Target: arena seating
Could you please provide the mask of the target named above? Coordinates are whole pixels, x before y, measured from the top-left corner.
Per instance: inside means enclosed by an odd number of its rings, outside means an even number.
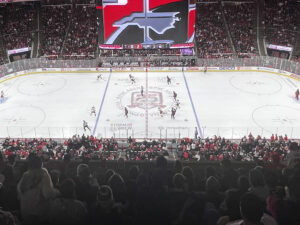
[[[84,57],[95,57],[95,52],[97,48],[97,38],[96,15],[96,8],[92,5],[87,6],[83,6],[77,5],[73,10],[70,25],[69,31],[66,38],[63,51],[64,59],[68,59],[72,58],[72,54],[76,56],[81,55]]]
[[[1,145],[4,155],[0,154],[0,225],[15,224],[80,224],[84,225],[109,224],[147,224],[152,225],[193,224],[220,225],[239,220],[239,224],[249,218],[257,224],[261,221],[269,220],[267,224],[298,225],[299,219],[299,199],[295,197],[299,195],[300,177],[299,166],[289,167],[280,161],[282,154],[286,155],[287,150],[296,151],[299,146],[295,141],[290,144],[288,140],[274,137],[268,141],[262,138],[254,138],[250,135],[241,140],[240,144],[217,137],[200,140],[202,147],[196,147],[197,141],[186,139],[175,140],[169,144],[168,142],[144,141],[139,143],[132,139],[126,141],[127,147],[122,148],[120,153],[115,151],[122,145],[113,139],[96,139],[92,137],[74,137],[60,144],[53,140],[18,140],[6,139]],[[184,151],[184,158],[195,150],[210,155],[218,155],[216,157],[194,157],[203,162],[179,161],[167,161],[165,151],[169,146],[173,151],[173,146]],[[240,161],[253,154],[254,158],[252,162],[236,162],[228,160],[240,153]],[[136,161],[126,161],[122,158],[117,159],[120,154]],[[220,150],[226,152],[223,157],[218,157]],[[20,156],[27,161],[17,161]],[[81,158],[74,162],[73,158]]]
[[[37,29],[37,16],[39,10],[40,17],[40,35],[39,56],[52,58],[75,59],[94,59],[97,48],[97,33],[95,5],[89,0],[84,0],[73,2],[69,0],[47,0],[42,2],[42,6],[40,11],[38,6],[34,4],[10,5],[0,7],[0,12],[4,15],[5,21],[2,17],[1,27],[5,50],[23,47],[30,47],[35,39],[34,33]],[[199,0],[197,6],[196,31],[195,37],[197,53],[200,58],[221,58],[234,57],[227,34],[222,13],[222,9],[226,19],[231,37],[238,57],[250,57],[257,54],[256,19],[256,1],[248,1],[244,3],[229,1],[222,4],[218,1],[204,0]],[[300,4],[294,1],[274,0],[266,0],[263,11],[262,20],[265,25],[266,39],[267,43],[289,46],[295,46],[298,33],[298,25],[297,20],[300,15]],[[145,50],[124,50],[120,51],[110,50],[100,50],[100,57],[112,57],[140,56],[181,55],[179,50],[160,49],[158,50],[149,49]],[[85,29],[88,32],[80,32]]]
[[[70,0],[45,0],[44,2],[43,0],[43,5],[59,5],[72,4],[72,1]]]
[[[197,44],[197,49],[199,57],[204,58],[217,58],[224,55],[231,55],[232,51],[228,40],[221,13],[220,5],[216,3],[210,4],[197,4],[197,9],[196,30],[196,34],[195,36]]]
[[[118,140],[75,135],[71,138],[63,140],[43,139],[19,139],[7,138],[0,141],[0,225],[7,225],[138,225],[227,225],[244,224],[285,225],[299,225],[300,217],[300,180],[299,143],[289,140],[288,136],[254,137],[251,133],[239,140],[226,139],[221,137],[205,138],[184,138],[169,140],[137,140],[133,138]],[[95,18],[95,9],[90,0],[44,0],[42,8],[39,12],[41,22],[39,56],[69,59],[85,59],[94,58],[97,47],[97,28]],[[216,58],[233,57],[233,53],[226,33],[219,0],[199,0],[196,31],[197,55],[203,58]],[[0,18],[0,34],[3,38],[3,50],[32,46],[37,28],[37,10],[32,4],[0,7],[0,13],[6,19]],[[265,19],[267,42],[293,47],[296,43],[297,19],[300,13],[299,4],[281,0],[266,0]],[[225,3],[224,13],[234,45],[239,57],[247,57],[252,54],[257,54],[256,40],[253,28],[256,19],[254,5],[250,3],[237,4]],[[123,61],[116,59],[106,62],[108,66],[139,66],[139,63],[148,63],[146,56],[180,55],[180,50],[158,49],[140,50],[99,50],[102,58],[137,56],[145,61]],[[191,59],[174,58],[152,60],[150,66],[192,66]],[[7,59],[0,49],[0,65],[6,63]],[[63,62],[60,67],[71,67],[70,62]],[[222,65],[222,58],[212,65]],[[294,56],[292,60],[300,62],[300,57]],[[20,70],[25,65],[19,64]]]
[[[293,1],[275,0],[266,0],[265,9],[265,19],[266,33],[267,41],[271,44],[281,45],[286,46],[295,46],[296,41],[297,33],[298,20],[300,15],[300,4]]]
[[[37,151],[41,154],[46,154],[49,159],[58,160],[62,160],[67,154],[73,159],[79,159],[85,157],[92,159],[96,159],[115,160],[123,157],[129,160],[150,160],[155,158],[159,155],[165,153],[168,155],[168,151],[177,153],[173,159],[189,160],[196,161],[202,160],[219,161],[225,158],[238,161],[251,161],[260,160],[266,162],[270,161],[274,154],[278,155],[281,161],[285,160],[288,152],[288,146],[291,141],[286,137],[273,135],[268,139],[257,136],[255,139],[250,133],[247,138],[245,135],[241,140],[231,140],[215,136],[214,138],[194,139],[187,138],[170,140],[171,141],[161,140],[154,140],[151,142],[140,142],[131,138],[127,140],[107,139],[101,139],[91,136],[81,136],[75,135],[71,138],[60,142],[49,139],[40,139],[24,140],[6,139],[1,145],[6,158],[12,155],[19,159],[26,159],[31,151]],[[274,147],[280,145],[281,147],[274,149]],[[66,150],[74,149],[71,152]],[[122,152],[127,154],[122,156]]]
[[[42,21],[44,29],[41,33],[41,44],[39,48],[40,52],[40,56],[58,56],[61,52],[64,39],[66,35],[66,27],[68,27],[72,14],[71,5],[67,5],[57,6],[57,5],[52,7],[46,6],[48,7],[42,7]]]
[[[290,60],[300,63],[300,56],[295,56]]]
[[[257,53],[256,42],[256,32],[254,32],[256,25],[254,22],[254,20],[256,13],[256,5],[253,3],[246,3],[242,4],[224,4],[224,11],[227,22],[235,48],[236,52],[239,54],[244,53],[248,54],[249,53]]]
[[[30,47],[32,43],[32,37],[37,28],[37,22],[36,24],[37,14],[33,4],[23,5],[18,4],[13,6],[8,5],[1,8],[1,12],[4,17],[2,28],[3,31],[4,45],[8,50],[25,47]]]
[[[6,61],[3,55],[0,55],[0,65],[4,64],[8,61],[7,60]]]

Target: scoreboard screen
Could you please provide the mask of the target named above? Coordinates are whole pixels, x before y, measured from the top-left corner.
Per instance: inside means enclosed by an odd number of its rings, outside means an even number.
[[[110,48],[126,48],[126,46],[134,46],[134,48],[143,48],[151,46],[177,46],[181,44],[185,47],[190,47],[193,42],[195,29],[195,0],[102,0],[98,0],[97,5],[98,12],[99,20],[100,31],[102,26],[103,33],[102,44],[101,46]]]

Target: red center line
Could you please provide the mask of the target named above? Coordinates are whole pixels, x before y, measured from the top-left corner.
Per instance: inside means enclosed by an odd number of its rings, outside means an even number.
[[[145,92],[146,96],[146,100],[145,113],[145,124],[146,122],[145,126],[146,140],[148,137],[148,70],[146,66],[146,94]]]

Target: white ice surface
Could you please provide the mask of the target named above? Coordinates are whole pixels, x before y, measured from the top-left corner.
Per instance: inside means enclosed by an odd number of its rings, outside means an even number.
[[[211,72],[205,73],[185,72],[187,86],[182,72],[159,73],[155,72],[143,73],[131,72],[136,79],[136,84],[131,84],[127,73],[119,73],[113,72],[110,76],[108,72],[103,74],[104,80],[97,81],[97,74],[74,73],[70,74],[40,74],[17,77],[0,83],[0,87],[5,93],[7,100],[0,104],[0,137],[47,137],[66,138],[76,133],[95,134],[95,136],[125,138],[130,135],[137,138],[184,137],[193,137],[195,127],[200,127],[203,136],[220,135],[229,138],[239,138],[251,131],[254,135],[261,134],[268,137],[273,133],[286,134],[290,137],[300,138],[300,102],[295,102],[294,93],[300,85],[298,81],[282,76],[268,73],[244,72]],[[174,104],[172,91],[177,92],[180,106],[175,116],[175,120],[171,120],[170,111]],[[92,131],[84,132],[82,126],[83,119],[87,121]],[[90,115],[90,110],[93,105],[96,109],[97,116]],[[125,118],[124,111],[125,105],[129,111],[129,117]],[[167,85],[166,78],[167,74],[172,80],[171,85]],[[144,97],[139,93],[142,85],[144,89]],[[163,116],[159,115],[159,107],[165,112]],[[110,77],[110,82],[106,89]]]

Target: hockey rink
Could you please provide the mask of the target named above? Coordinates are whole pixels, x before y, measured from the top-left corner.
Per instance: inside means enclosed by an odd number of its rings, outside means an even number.
[[[137,138],[174,138],[193,137],[196,126],[201,137],[211,137],[216,134],[228,138],[240,138],[250,132],[254,135],[260,135],[268,137],[273,133],[281,135],[287,134],[291,138],[300,138],[300,101],[296,102],[294,93],[300,86],[300,82],[290,78],[276,74],[257,72],[177,72],[130,72],[135,78],[135,84],[129,80],[129,72],[122,72],[102,73],[103,79],[96,80],[99,73],[58,73],[36,74],[17,77],[10,79],[0,78],[0,91],[4,91],[5,96],[4,101],[0,103],[0,138],[9,137],[20,138],[25,137],[66,138],[76,134],[94,135],[98,137],[107,137],[126,138],[130,136]],[[83,120],[87,121],[90,130],[83,131]],[[179,104],[179,108],[175,103],[172,95],[175,90]],[[171,108],[177,108],[175,119],[171,118]],[[96,111],[96,115],[91,114],[91,109],[94,105]],[[171,79],[171,84],[167,84],[167,74]],[[128,110],[128,119],[125,115],[125,106]]]

